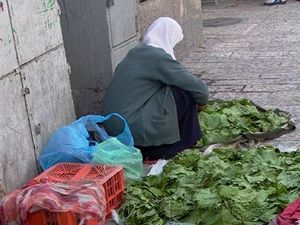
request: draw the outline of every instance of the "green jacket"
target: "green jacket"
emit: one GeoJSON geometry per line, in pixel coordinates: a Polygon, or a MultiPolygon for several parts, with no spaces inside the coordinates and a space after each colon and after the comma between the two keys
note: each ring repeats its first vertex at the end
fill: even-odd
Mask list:
{"type": "MultiPolygon", "coordinates": [[[[121,114],[127,120],[134,138],[135,144],[141,146],[156,146],[164,144],[171,144],[180,140],[176,104],[170,86],[175,86],[191,93],[197,104],[206,105],[208,101],[208,90],[206,85],[199,79],[186,70],[179,62],[175,60],[162,49],[149,46],[143,44],[132,49],[117,67],[112,80],[103,99],[102,111],[102,115],[114,112],[121,114]]],[[[112,130],[120,129],[117,124],[112,130]]]]}

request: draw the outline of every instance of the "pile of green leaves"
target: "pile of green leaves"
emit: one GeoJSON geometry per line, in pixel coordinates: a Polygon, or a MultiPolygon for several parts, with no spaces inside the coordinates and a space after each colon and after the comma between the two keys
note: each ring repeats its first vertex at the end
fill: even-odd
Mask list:
{"type": "Polygon", "coordinates": [[[200,146],[206,146],[214,143],[218,143],[229,142],[235,139],[244,133],[249,133],[268,132],[273,131],[281,127],[288,122],[288,118],[277,115],[274,111],[270,110],[263,112],[261,111],[247,99],[238,99],[240,100],[220,101],[212,101],[199,115],[199,120],[201,128],[203,132],[203,137],[198,144],[200,146]]]}
{"type": "Polygon", "coordinates": [[[193,150],[180,154],[167,164],[162,174],[158,176],[145,177],[142,181],[129,185],[126,190],[125,203],[119,211],[124,224],[133,225],[162,225],[169,221],[178,221],[200,225],[260,225],[267,224],[291,202],[299,196],[300,190],[300,153],[282,153],[270,145],[257,148],[251,148],[245,151],[229,148],[218,148],[209,156],[204,156],[197,150],[193,150]]]}

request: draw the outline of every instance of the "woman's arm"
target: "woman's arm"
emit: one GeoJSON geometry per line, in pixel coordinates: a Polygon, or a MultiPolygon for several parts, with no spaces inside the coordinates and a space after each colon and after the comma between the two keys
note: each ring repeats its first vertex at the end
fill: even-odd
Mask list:
{"type": "Polygon", "coordinates": [[[190,92],[194,99],[196,103],[203,106],[208,103],[209,94],[208,90],[207,85],[203,83],[200,79],[196,77],[186,69],[177,61],[172,59],[167,53],[158,59],[157,63],[159,72],[157,79],[164,83],[168,85],[175,86],[186,91],[190,92]]]}

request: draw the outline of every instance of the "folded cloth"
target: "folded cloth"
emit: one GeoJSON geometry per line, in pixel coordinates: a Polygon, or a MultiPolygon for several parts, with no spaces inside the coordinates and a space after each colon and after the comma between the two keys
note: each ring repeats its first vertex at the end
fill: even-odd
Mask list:
{"type": "Polygon", "coordinates": [[[95,219],[99,221],[99,225],[104,225],[105,221],[106,207],[105,192],[102,186],[90,181],[86,182],[81,181],[79,182],[53,183],[41,183],[24,186],[24,187],[13,192],[2,199],[0,203],[0,220],[2,225],[8,225],[11,223],[15,223],[25,225],[26,223],[28,213],[32,213],[42,209],[54,212],[65,212],[70,211],[78,215],[80,220],[91,219],[95,219]]]}

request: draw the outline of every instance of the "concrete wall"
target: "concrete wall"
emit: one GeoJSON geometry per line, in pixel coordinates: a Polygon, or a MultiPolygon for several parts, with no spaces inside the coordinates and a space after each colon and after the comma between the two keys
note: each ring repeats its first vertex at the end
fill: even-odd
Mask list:
{"type": "Polygon", "coordinates": [[[106,0],[58,0],[62,10],[61,21],[64,42],[67,55],[67,59],[72,69],[70,78],[77,118],[86,114],[100,114],[101,110],[101,101],[107,87],[113,75],[113,71],[116,66],[123,58],[131,48],[137,45],[136,16],[136,0],[114,0],[109,7],[106,0]]]}
{"type": "Polygon", "coordinates": [[[151,23],[156,19],[162,16],[167,16],[172,18],[176,20],[182,26],[185,37],[183,41],[176,47],[177,54],[184,53],[188,48],[201,46],[203,39],[202,23],[201,10],[201,0],[146,0],[139,4],[139,32],[141,38],[151,23]]]}
{"type": "Polygon", "coordinates": [[[72,121],[75,117],[69,79],[69,73],[70,69],[67,63],[64,50],[59,17],[60,9],[55,0],[32,0],[28,1],[18,0],[0,1],[0,110],[0,198],[6,193],[22,185],[29,179],[36,175],[38,170],[36,159],[56,128],[72,121]]]}

